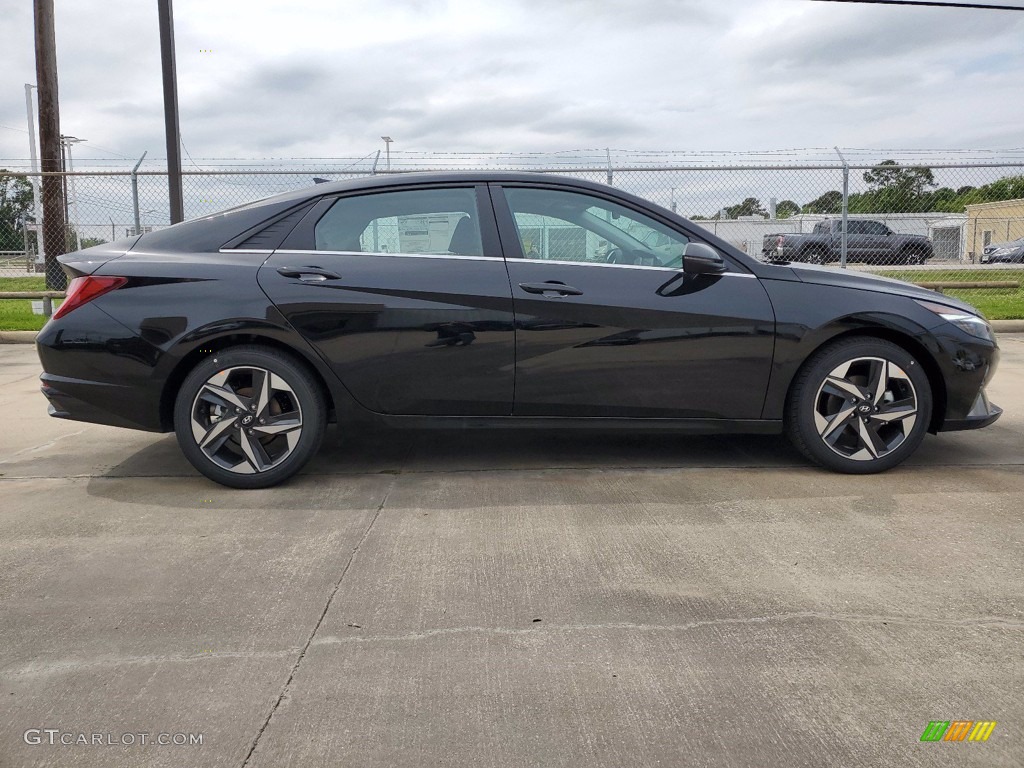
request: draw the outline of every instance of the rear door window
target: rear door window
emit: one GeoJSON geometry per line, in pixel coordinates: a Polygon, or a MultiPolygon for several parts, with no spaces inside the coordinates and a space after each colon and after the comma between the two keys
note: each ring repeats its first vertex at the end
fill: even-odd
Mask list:
{"type": "Polygon", "coordinates": [[[386,192],[339,199],[317,222],[314,229],[316,250],[364,253],[397,254],[422,254],[484,256],[475,189],[469,188],[454,188],[386,192]]]}

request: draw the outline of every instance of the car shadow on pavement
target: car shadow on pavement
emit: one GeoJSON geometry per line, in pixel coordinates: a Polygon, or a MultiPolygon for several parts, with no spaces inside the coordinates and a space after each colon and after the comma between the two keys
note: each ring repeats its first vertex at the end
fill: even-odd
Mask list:
{"type": "MultiPolygon", "coordinates": [[[[782,436],[692,436],[673,434],[640,434],[626,433],[487,430],[406,430],[374,429],[345,434],[332,425],[319,452],[293,483],[318,476],[485,471],[532,471],[556,469],[669,468],[713,467],[776,467],[797,466],[805,463],[782,436]]],[[[201,477],[182,456],[174,436],[168,435],[129,456],[101,476],[108,478],[147,477],[201,477]]]]}

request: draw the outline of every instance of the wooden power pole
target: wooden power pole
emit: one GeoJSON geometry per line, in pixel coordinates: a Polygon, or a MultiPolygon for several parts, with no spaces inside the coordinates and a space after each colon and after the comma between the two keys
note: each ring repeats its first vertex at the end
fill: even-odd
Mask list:
{"type": "Polygon", "coordinates": [[[180,130],[179,125],[172,0],[158,0],[158,8],[161,54],[168,172],[169,202],[170,224],[180,223],[184,218],[180,130]]]}
{"type": "Polygon", "coordinates": [[[35,38],[40,149],[42,177],[42,240],[45,257],[46,286],[51,290],[63,290],[66,286],[66,278],[56,259],[66,251],[66,225],[64,197],[61,176],[44,174],[62,171],[61,154],[54,14],[53,0],[34,0],[35,38]]]}

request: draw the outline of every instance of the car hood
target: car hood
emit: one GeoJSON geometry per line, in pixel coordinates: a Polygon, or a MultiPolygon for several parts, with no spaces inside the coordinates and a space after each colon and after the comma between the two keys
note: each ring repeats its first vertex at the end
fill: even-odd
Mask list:
{"type": "Polygon", "coordinates": [[[1020,240],[1013,241],[998,243],[991,243],[983,249],[987,253],[996,250],[1015,250],[1024,247],[1024,241],[1020,240]]]}
{"type": "Polygon", "coordinates": [[[966,303],[955,298],[903,281],[871,274],[823,266],[790,264],[792,271],[797,278],[805,283],[849,288],[890,294],[940,303],[977,315],[981,314],[978,310],[966,303]]]}

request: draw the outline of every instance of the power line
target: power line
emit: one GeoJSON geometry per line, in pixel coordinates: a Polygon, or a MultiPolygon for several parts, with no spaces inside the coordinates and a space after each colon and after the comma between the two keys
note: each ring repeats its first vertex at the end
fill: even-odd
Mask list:
{"type": "Polygon", "coordinates": [[[909,6],[916,6],[996,10],[1024,11],[1024,6],[1016,6],[976,3],[946,2],[927,0],[811,0],[818,2],[852,3],[909,6]]]}

